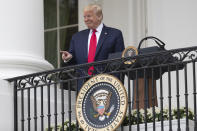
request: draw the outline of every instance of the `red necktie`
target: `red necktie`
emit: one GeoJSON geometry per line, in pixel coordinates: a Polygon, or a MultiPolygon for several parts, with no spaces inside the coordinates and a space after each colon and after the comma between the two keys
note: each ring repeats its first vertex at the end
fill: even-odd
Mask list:
{"type": "MultiPolygon", "coordinates": [[[[94,62],[95,55],[96,51],[97,42],[96,33],[95,35],[96,30],[94,28],[93,31],[90,41],[89,49],[88,58],[88,63],[93,62],[94,62]]],[[[94,67],[92,65],[88,70],[88,74],[91,75],[92,75],[93,69],[94,71],[94,67]]]]}

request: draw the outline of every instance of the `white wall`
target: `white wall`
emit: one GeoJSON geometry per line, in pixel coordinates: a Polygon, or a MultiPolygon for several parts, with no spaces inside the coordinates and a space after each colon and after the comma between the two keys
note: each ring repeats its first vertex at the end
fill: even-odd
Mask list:
{"type": "Polygon", "coordinates": [[[0,130],[5,131],[13,131],[14,129],[14,103],[13,99],[14,101],[13,92],[13,84],[10,83],[4,80],[0,80],[0,106],[1,104],[0,113],[0,130]]]}
{"type": "Polygon", "coordinates": [[[195,0],[149,0],[148,3],[148,34],[151,35],[156,36],[166,42],[166,48],[168,49],[172,49],[185,47],[196,46],[197,44],[197,36],[196,38],[197,30],[197,14],[196,16],[197,8],[197,1],[195,0]]]}

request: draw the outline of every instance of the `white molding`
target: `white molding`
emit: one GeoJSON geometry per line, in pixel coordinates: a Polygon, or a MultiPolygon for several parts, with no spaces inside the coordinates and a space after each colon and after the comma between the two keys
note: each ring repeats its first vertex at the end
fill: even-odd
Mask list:
{"type": "Polygon", "coordinates": [[[48,62],[42,58],[37,57],[24,54],[4,54],[0,53],[0,78],[3,79],[19,76],[32,73],[48,70],[54,69],[52,65],[48,62]]]}

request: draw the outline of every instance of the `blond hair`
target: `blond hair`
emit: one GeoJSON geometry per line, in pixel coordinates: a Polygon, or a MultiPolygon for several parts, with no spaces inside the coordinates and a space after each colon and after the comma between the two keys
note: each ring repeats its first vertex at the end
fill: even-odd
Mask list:
{"type": "Polygon", "coordinates": [[[100,19],[101,21],[103,19],[103,15],[101,6],[96,4],[90,4],[84,8],[84,11],[93,11],[100,19]]]}

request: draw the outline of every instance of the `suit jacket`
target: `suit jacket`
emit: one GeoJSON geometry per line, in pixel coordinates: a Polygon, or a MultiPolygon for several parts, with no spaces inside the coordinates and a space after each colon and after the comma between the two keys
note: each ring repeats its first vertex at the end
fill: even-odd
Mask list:
{"type": "MultiPolygon", "coordinates": [[[[104,25],[97,44],[96,52],[95,57],[95,61],[107,60],[108,56],[110,53],[121,52],[125,49],[124,44],[122,33],[120,30],[114,28],[108,27],[107,27],[104,25]]],[[[87,30],[83,30],[73,35],[72,39],[71,40],[69,52],[72,54],[73,58],[71,59],[71,63],[74,64],[80,64],[87,63],[88,59],[88,38],[90,30],[91,29],[85,29],[87,30]]],[[[79,88],[82,86],[81,82],[78,82],[81,84],[78,84],[79,88]]]]}
{"type": "MultiPolygon", "coordinates": [[[[99,39],[97,45],[95,57],[95,61],[107,60],[108,56],[110,53],[121,52],[124,50],[124,45],[122,33],[120,30],[114,28],[103,26],[103,28],[99,39]]],[[[87,63],[88,57],[88,37],[90,30],[91,29],[87,29],[74,34],[71,40],[69,52],[71,53],[73,57],[71,62],[73,63],[71,64],[80,64],[87,63]]]]}

